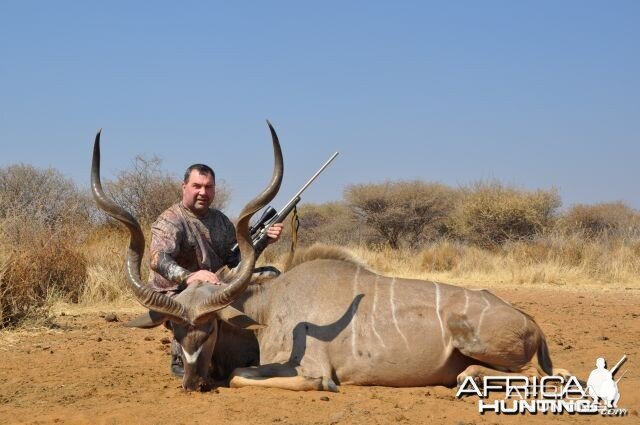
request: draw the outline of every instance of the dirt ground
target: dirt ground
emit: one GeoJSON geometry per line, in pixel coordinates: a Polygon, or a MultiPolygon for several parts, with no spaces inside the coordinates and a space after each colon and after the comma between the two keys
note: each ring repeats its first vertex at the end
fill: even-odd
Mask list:
{"type": "Polygon", "coordinates": [[[533,423],[640,423],[640,293],[637,289],[568,291],[564,289],[519,289],[494,289],[492,291],[535,317],[547,336],[554,366],[566,368],[585,381],[598,356],[606,357],[610,367],[625,353],[629,359],[616,376],[629,369],[619,384],[620,406],[629,411],[627,417],[603,417],[599,415],[530,415],[526,417],[478,413],[478,397],[455,398],[456,389],[441,387],[399,388],[342,386],[340,393],[310,392],[301,393],[283,390],[250,388],[236,389],[221,387],[207,393],[186,393],[181,389],[180,382],[169,374],[169,332],[162,327],[151,330],[127,329],[121,324],[135,315],[133,309],[105,309],[103,314],[70,307],[55,317],[57,328],[0,332],[0,422],[5,423],[191,424],[208,423],[251,424],[397,424],[447,423],[460,424],[511,423],[525,419],[533,423]],[[104,313],[115,312],[119,322],[105,321],[104,313]]]}

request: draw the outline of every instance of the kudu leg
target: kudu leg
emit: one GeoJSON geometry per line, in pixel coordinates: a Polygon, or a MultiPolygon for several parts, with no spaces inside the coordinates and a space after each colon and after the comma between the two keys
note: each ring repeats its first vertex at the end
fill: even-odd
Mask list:
{"type": "Polygon", "coordinates": [[[268,365],[234,369],[229,382],[230,388],[239,388],[247,386],[254,386],[285,389],[296,391],[326,391],[337,392],[338,388],[331,378],[319,377],[309,377],[298,375],[297,371],[294,367],[284,364],[268,365]]]}
{"type": "Polygon", "coordinates": [[[529,378],[535,377],[540,378],[546,375],[538,366],[530,362],[518,371],[510,371],[498,369],[494,369],[489,367],[478,365],[470,365],[462,372],[457,377],[458,386],[461,386],[468,377],[471,377],[479,387],[482,387],[483,378],[486,376],[508,376],[512,377],[521,376],[525,376],[529,378]]]}

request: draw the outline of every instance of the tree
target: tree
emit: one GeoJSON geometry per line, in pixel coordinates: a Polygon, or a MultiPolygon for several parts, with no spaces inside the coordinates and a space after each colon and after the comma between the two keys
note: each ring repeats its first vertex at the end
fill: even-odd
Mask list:
{"type": "Polygon", "coordinates": [[[7,219],[18,217],[53,228],[80,219],[86,219],[87,200],[78,190],[75,184],[53,168],[40,169],[24,164],[16,164],[0,169],[0,219],[7,219]]]}
{"type": "Polygon", "coordinates": [[[354,215],[375,231],[381,240],[394,249],[399,249],[402,240],[412,246],[417,246],[425,240],[438,235],[447,216],[453,207],[456,195],[454,190],[444,185],[435,183],[428,183],[417,181],[388,182],[380,184],[362,184],[348,186],[344,192],[344,197],[354,215]]]}

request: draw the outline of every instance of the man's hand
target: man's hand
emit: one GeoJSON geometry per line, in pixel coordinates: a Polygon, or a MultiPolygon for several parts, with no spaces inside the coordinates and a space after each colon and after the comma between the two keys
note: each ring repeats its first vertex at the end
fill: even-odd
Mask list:
{"type": "Polygon", "coordinates": [[[279,240],[283,228],[283,224],[281,223],[276,223],[272,225],[266,230],[266,231],[268,238],[268,243],[270,244],[275,242],[279,240]]]}
{"type": "Polygon", "coordinates": [[[216,274],[210,271],[206,270],[201,270],[192,273],[187,277],[186,281],[187,285],[197,281],[208,282],[216,285],[220,285],[220,280],[216,274]]]}

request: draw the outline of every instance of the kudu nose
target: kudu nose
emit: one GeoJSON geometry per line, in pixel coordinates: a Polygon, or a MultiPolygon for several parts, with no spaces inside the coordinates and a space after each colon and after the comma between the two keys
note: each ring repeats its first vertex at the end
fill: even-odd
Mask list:
{"type": "Polygon", "coordinates": [[[195,376],[191,379],[187,378],[183,380],[182,386],[185,391],[194,391],[207,392],[211,391],[212,386],[210,381],[199,376],[195,376]]]}

